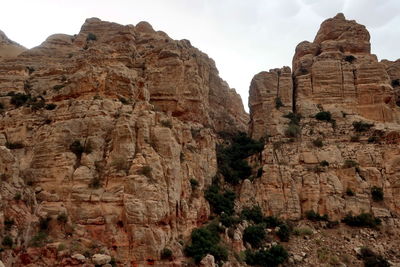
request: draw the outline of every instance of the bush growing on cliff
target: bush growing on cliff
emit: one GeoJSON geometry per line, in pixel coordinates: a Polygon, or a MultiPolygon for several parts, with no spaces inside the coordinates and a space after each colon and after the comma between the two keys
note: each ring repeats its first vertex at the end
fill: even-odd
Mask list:
{"type": "Polygon", "coordinates": [[[366,247],[362,247],[364,248],[361,248],[361,254],[360,256],[364,263],[364,266],[367,267],[387,267],[391,266],[387,260],[383,257],[380,255],[378,255],[370,249],[366,247]]]}
{"type": "Polygon", "coordinates": [[[94,34],[90,32],[90,34],[89,32],[86,39],[88,40],[86,41],[96,41],[97,40],[97,36],[94,34]]]}
{"type": "Polygon", "coordinates": [[[6,247],[11,248],[13,245],[13,239],[11,237],[7,235],[7,236],[4,237],[2,243],[3,246],[6,247]]]}
{"type": "Polygon", "coordinates": [[[252,226],[248,226],[247,229],[246,227],[243,233],[243,241],[246,242],[247,242],[252,245],[253,248],[259,248],[262,244],[266,237],[266,233],[264,229],[264,225],[256,225],[252,226]]]}
{"type": "Polygon", "coordinates": [[[349,168],[358,167],[359,164],[355,161],[353,160],[348,160],[350,159],[346,160],[345,161],[343,167],[344,168],[349,168]]]}
{"type": "Polygon", "coordinates": [[[192,190],[195,190],[199,185],[199,183],[196,179],[192,178],[190,179],[190,183],[192,190]]]}
{"type": "Polygon", "coordinates": [[[19,107],[23,105],[28,102],[31,98],[31,96],[30,94],[18,93],[12,95],[10,103],[17,107],[19,107]]]}
{"type": "Polygon", "coordinates": [[[352,124],[353,127],[356,132],[363,132],[367,131],[372,127],[375,125],[373,124],[368,123],[361,121],[354,121],[352,124]]]}
{"type": "Polygon", "coordinates": [[[264,217],[262,213],[261,208],[258,206],[254,206],[250,208],[248,207],[243,208],[242,212],[241,213],[241,217],[244,219],[252,221],[256,224],[262,223],[264,221],[264,217]]]}
{"type": "Polygon", "coordinates": [[[352,63],[357,59],[352,55],[348,55],[346,56],[345,56],[344,60],[350,63],[352,63]]]}
{"type": "Polygon", "coordinates": [[[217,262],[226,261],[228,257],[228,253],[226,249],[220,243],[220,229],[215,224],[212,224],[199,228],[193,230],[191,236],[191,244],[185,247],[184,251],[186,255],[193,258],[197,264],[199,263],[203,257],[209,254],[213,255],[217,262]]]}
{"type": "Polygon", "coordinates": [[[383,189],[380,187],[373,186],[371,189],[371,195],[373,200],[377,202],[382,201],[383,201],[384,197],[383,189]]]}
{"type": "Polygon", "coordinates": [[[285,131],[285,135],[292,138],[296,137],[300,134],[301,130],[299,124],[300,126],[300,121],[302,117],[300,114],[297,114],[290,112],[289,113],[284,115],[283,117],[288,119],[290,120],[288,126],[285,131]]]}
{"type": "Polygon", "coordinates": [[[5,146],[9,149],[19,149],[24,148],[24,147],[23,143],[19,142],[6,142],[5,146]]]}
{"type": "Polygon", "coordinates": [[[239,133],[238,135],[231,137],[230,145],[226,146],[218,146],[217,151],[218,169],[219,173],[223,175],[226,182],[234,185],[238,184],[242,180],[247,178],[252,174],[252,170],[245,159],[250,156],[263,150],[264,144],[265,143],[256,141],[250,138],[244,133],[239,133]]]}
{"type": "Polygon", "coordinates": [[[328,111],[329,112],[323,111],[319,112],[315,115],[315,117],[316,119],[322,121],[331,122],[332,118],[332,116],[330,112],[328,111]]]}
{"type": "Polygon", "coordinates": [[[284,106],[280,97],[276,97],[275,100],[275,108],[278,109],[279,109],[279,108],[284,106]]]}
{"type": "Polygon", "coordinates": [[[329,220],[328,215],[325,214],[321,216],[321,215],[312,210],[310,210],[305,212],[305,215],[308,220],[315,221],[327,221],[329,220]]]}
{"type": "Polygon", "coordinates": [[[224,213],[228,215],[232,215],[234,212],[234,201],[236,196],[234,192],[230,191],[226,191],[222,193],[220,192],[220,188],[217,184],[213,183],[205,192],[205,196],[206,200],[210,203],[211,208],[214,213],[219,214],[224,213]]]}
{"type": "Polygon", "coordinates": [[[314,146],[319,148],[323,147],[323,140],[320,138],[318,138],[312,141],[312,142],[314,146]]]}
{"type": "Polygon", "coordinates": [[[391,85],[392,83],[392,87],[395,87],[400,86],[400,79],[396,79],[392,80],[391,85]]]}
{"type": "Polygon", "coordinates": [[[173,256],[173,254],[172,250],[168,248],[165,248],[161,251],[160,256],[162,260],[172,260],[173,256]]]}
{"type": "Polygon", "coordinates": [[[284,223],[279,225],[279,229],[276,233],[279,238],[282,242],[288,242],[290,238],[291,232],[291,228],[288,224],[284,223]]]}
{"type": "Polygon", "coordinates": [[[288,253],[284,247],[280,245],[273,245],[270,249],[264,250],[264,249],[256,251],[248,250],[245,251],[245,260],[246,264],[254,266],[270,267],[274,267],[279,265],[285,262],[288,258],[288,253]]]}
{"type": "Polygon", "coordinates": [[[343,219],[344,220],[341,221],[350,226],[357,227],[367,227],[374,228],[381,224],[381,220],[380,219],[373,216],[372,214],[368,213],[361,213],[360,215],[354,216],[350,214],[346,215],[343,219]]]}

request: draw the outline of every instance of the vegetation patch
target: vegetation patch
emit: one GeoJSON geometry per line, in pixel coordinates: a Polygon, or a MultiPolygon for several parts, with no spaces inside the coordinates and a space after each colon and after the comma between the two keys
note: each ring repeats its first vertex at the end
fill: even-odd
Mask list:
{"type": "Polygon", "coordinates": [[[305,214],[306,218],[311,221],[327,221],[329,220],[328,215],[325,214],[321,216],[321,215],[312,210],[308,210],[310,211],[306,211],[305,214]]]}
{"type": "Polygon", "coordinates": [[[212,254],[217,262],[226,261],[228,257],[227,249],[220,244],[220,233],[223,229],[214,223],[209,224],[209,225],[199,228],[193,230],[191,234],[191,244],[185,247],[184,251],[186,255],[193,258],[198,265],[202,258],[208,254],[212,254]]]}
{"type": "Polygon", "coordinates": [[[373,186],[371,189],[371,193],[372,199],[376,202],[383,201],[384,197],[384,193],[382,188],[381,187],[373,186]]]}
{"type": "Polygon", "coordinates": [[[332,120],[332,116],[330,112],[324,111],[320,111],[322,112],[318,112],[315,116],[316,119],[320,121],[322,121],[331,122],[332,120]]]}
{"type": "Polygon", "coordinates": [[[245,229],[243,233],[243,240],[244,242],[248,242],[254,248],[259,248],[262,244],[266,237],[266,233],[264,229],[264,225],[255,225],[253,226],[249,226],[246,228],[245,229]]]}
{"type": "Polygon", "coordinates": [[[205,196],[206,200],[210,203],[211,208],[213,212],[219,215],[219,214],[224,213],[228,215],[233,215],[234,213],[234,201],[236,197],[235,193],[231,191],[227,191],[221,192],[221,190],[218,184],[214,182],[205,192],[205,196]]]}
{"type": "Polygon", "coordinates": [[[345,160],[343,167],[344,168],[349,168],[358,167],[359,165],[356,161],[347,159],[348,160],[345,160]]]}
{"type": "Polygon", "coordinates": [[[222,174],[226,182],[234,185],[238,184],[242,180],[247,178],[252,174],[252,170],[245,159],[250,156],[256,153],[260,153],[264,147],[264,143],[256,141],[250,138],[244,133],[239,133],[239,134],[231,138],[230,145],[226,146],[217,145],[217,150],[218,170],[220,174],[222,174]]]}
{"type": "Polygon", "coordinates": [[[388,267],[392,265],[385,259],[385,258],[380,255],[377,254],[370,249],[366,247],[362,247],[364,248],[361,248],[361,254],[360,256],[364,263],[364,266],[367,267],[388,267]]]}
{"type": "Polygon", "coordinates": [[[282,117],[286,118],[290,120],[288,126],[285,131],[285,136],[287,137],[294,138],[298,136],[301,132],[300,125],[300,121],[302,117],[300,114],[297,114],[290,112],[282,117]]]}
{"type": "Polygon", "coordinates": [[[372,214],[368,213],[361,213],[360,215],[354,216],[350,214],[346,215],[343,219],[344,220],[341,221],[350,226],[357,227],[366,227],[375,228],[381,224],[381,220],[380,219],[373,216],[372,214]]]}
{"type": "Polygon", "coordinates": [[[192,190],[198,189],[197,188],[199,185],[199,183],[196,179],[192,178],[190,179],[190,183],[192,190]]]}
{"type": "Polygon", "coordinates": [[[354,121],[352,124],[353,127],[356,132],[365,132],[369,130],[370,128],[374,126],[374,124],[367,123],[362,121],[354,121]]]}
{"type": "Polygon", "coordinates": [[[281,106],[282,108],[284,105],[280,97],[276,97],[275,100],[275,108],[279,110],[281,106]]]}
{"type": "Polygon", "coordinates": [[[20,142],[6,142],[5,146],[9,149],[13,150],[14,149],[19,149],[24,148],[24,144],[20,142]]]}
{"type": "Polygon", "coordinates": [[[312,141],[312,142],[314,146],[319,148],[323,147],[324,143],[323,145],[323,141],[322,138],[318,138],[312,141]]]}
{"type": "Polygon", "coordinates": [[[274,245],[269,249],[262,249],[257,251],[247,250],[245,252],[245,260],[246,264],[253,266],[272,267],[278,266],[279,265],[285,262],[288,258],[288,253],[284,247],[280,245],[274,245]]]}
{"type": "Polygon", "coordinates": [[[162,260],[172,260],[173,258],[173,254],[172,250],[168,248],[165,248],[161,251],[160,256],[162,260]]]}

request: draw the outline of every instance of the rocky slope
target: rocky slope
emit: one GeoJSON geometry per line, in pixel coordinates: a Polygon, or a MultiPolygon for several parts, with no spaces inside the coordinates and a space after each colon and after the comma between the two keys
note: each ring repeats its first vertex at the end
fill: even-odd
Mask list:
{"type": "MultiPolygon", "coordinates": [[[[200,266],[246,266],[245,250],[263,253],[280,241],[289,252],[285,266],[361,266],[360,247],[367,246],[391,261],[392,265],[400,264],[399,243],[392,237],[400,234],[399,205],[400,154],[399,61],[379,61],[370,52],[369,33],[364,27],[339,15],[322,23],[314,42],[301,42],[296,49],[292,66],[259,73],[251,80],[249,101],[250,117],[245,112],[239,95],[221,79],[213,61],[186,40],[174,41],[164,32],[156,31],[146,22],[124,26],[93,18],[86,20],[79,34],[72,36],[60,34],[51,36],[38,47],[0,58],[0,189],[1,261],[7,266],[194,266],[196,260],[200,266]],[[371,229],[349,227],[339,221],[349,214],[369,213],[382,221],[382,225],[371,229]],[[248,229],[261,222],[261,233],[268,233],[259,250],[248,239],[248,229]],[[206,247],[195,247],[192,231],[197,228],[206,247]],[[293,233],[289,241],[280,235],[286,226],[293,233]],[[256,142],[242,135],[231,137],[240,131],[249,132],[256,142]],[[199,252],[202,257],[192,259],[183,255],[199,252]]],[[[2,35],[2,44],[17,45],[2,35]]]]}
{"type": "Polygon", "coordinates": [[[72,36],[59,34],[51,36],[41,45],[11,58],[0,61],[0,91],[1,115],[0,126],[1,222],[12,221],[9,231],[2,232],[13,239],[17,252],[3,251],[2,260],[8,266],[67,266],[80,263],[79,259],[70,259],[68,255],[100,252],[111,255],[123,263],[139,264],[149,259],[159,260],[160,251],[165,247],[171,248],[178,259],[182,255],[180,243],[196,226],[207,220],[210,213],[208,204],[200,191],[209,185],[216,172],[215,143],[217,131],[246,131],[248,116],[244,111],[240,96],[221,79],[213,61],[186,40],[175,41],[162,32],[153,30],[149,23],[142,22],[135,26],[123,26],[93,18],[86,21],[79,34],[72,36]],[[199,185],[195,191],[189,181],[194,179],[199,185]],[[51,225],[41,228],[48,217],[51,225]],[[40,229],[45,231],[47,236],[40,236],[40,229]]]}
{"type": "MultiPolygon", "coordinates": [[[[269,141],[265,146],[261,156],[252,157],[253,168],[262,168],[262,176],[254,181],[244,180],[240,193],[240,204],[245,205],[259,205],[265,214],[277,215],[294,220],[304,218],[306,212],[312,210],[319,214],[325,214],[334,220],[340,220],[348,213],[357,214],[368,212],[384,220],[386,227],[397,229],[394,233],[399,234],[400,199],[398,190],[400,158],[399,147],[400,142],[399,73],[399,61],[393,62],[388,61],[378,62],[376,56],[370,53],[369,34],[365,27],[351,20],[346,20],[342,13],[323,22],[313,42],[304,41],[297,46],[293,61],[292,72],[289,67],[262,72],[254,76],[250,88],[249,104],[251,121],[249,130],[253,138],[263,138],[269,141]],[[372,192],[375,188],[383,189],[384,201],[374,201],[372,192]]],[[[389,237],[379,245],[389,245],[394,241],[389,237]]],[[[310,262],[297,264],[308,267],[310,262]]],[[[363,246],[373,245],[366,241],[363,246]]]]}

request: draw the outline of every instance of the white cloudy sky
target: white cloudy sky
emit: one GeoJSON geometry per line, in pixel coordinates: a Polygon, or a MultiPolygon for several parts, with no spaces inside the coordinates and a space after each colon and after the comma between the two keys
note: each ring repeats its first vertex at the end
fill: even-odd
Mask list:
{"type": "Polygon", "coordinates": [[[399,45],[400,41],[400,0],[394,0],[112,0],[0,0],[0,28],[13,40],[29,48],[37,46],[50,35],[56,33],[76,34],[87,17],[94,17],[123,24],[135,24],[143,20],[150,22],[156,30],[163,30],[175,39],[189,39],[193,45],[197,47],[214,59],[220,72],[220,76],[241,94],[246,107],[247,105],[248,89],[251,79],[256,73],[285,65],[290,66],[295,47],[302,40],[313,40],[321,21],[342,11],[348,19],[354,19],[367,26],[371,34],[372,50],[381,59],[385,58],[393,60],[400,57],[399,45]]]}

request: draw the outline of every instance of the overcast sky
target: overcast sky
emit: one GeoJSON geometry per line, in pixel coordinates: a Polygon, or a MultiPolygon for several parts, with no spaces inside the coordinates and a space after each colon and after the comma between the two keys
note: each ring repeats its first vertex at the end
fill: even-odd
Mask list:
{"type": "Polygon", "coordinates": [[[94,17],[123,24],[136,24],[143,20],[148,21],[155,30],[162,30],[175,39],[189,39],[191,43],[214,59],[220,72],[220,76],[241,94],[247,109],[248,87],[253,76],[261,71],[284,66],[290,66],[296,45],[303,40],[312,41],[322,21],[343,11],[347,19],[353,19],[362,24],[366,25],[371,34],[372,52],[378,55],[379,59],[387,59],[394,60],[400,57],[400,0],[394,0],[116,0],[110,1],[98,0],[0,0],[0,29],[4,31],[9,38],[29,48],[39,45],[50,35],[56,33],[77,34],[86,18],[94,17]]]}

